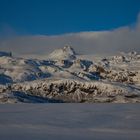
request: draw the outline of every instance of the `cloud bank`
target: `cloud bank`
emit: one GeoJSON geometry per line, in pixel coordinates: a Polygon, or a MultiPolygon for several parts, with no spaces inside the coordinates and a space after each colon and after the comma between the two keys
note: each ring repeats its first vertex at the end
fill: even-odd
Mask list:
{"type": "Polygon", "coordinates": [[[60,48],[66,45],[70,45],[75,48],[76,51],[80,53],[86,54],[107,53],[112,53],[121,51],[125,51],[126,52],[134,50],[140,52],[140,14],[139,14],[137,22],[134,27],[130,26],[123,27],[109,31],[105,31],[93,32],[95,31],[87,32],[73,33],[61,35],[51,36],[35,35],[37,36],[20,36],[9,39],[0,39],[0,50],[3,51],[11,51],[16,53],[17,54],[47,54],[57,48],[60,48]]]}

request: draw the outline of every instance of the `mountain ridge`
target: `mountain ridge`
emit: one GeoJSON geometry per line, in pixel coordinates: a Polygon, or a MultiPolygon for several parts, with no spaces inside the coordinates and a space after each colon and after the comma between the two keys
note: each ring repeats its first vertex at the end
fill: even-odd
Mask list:
{"type": "MultiPolygon", "coordinates": [[[[62,94],[70,90],[71,91],[68,87],[75,86],[75,84],[70,83],[77,83],[75,88],[70,92],[70,96],[66,95],[68,98],[67,102],[81,102],[83,98],[83,102],[95,102],[96,97],[102,100],[102,97],[106,97],[108,99],[103,101],[106,102],[115,102],[108,97],[107,93],[113,96],[116,91],[116,87],[118,87],[116,95],[115,93],[115,98],[118,97],[118,92],[122,98],[121,102],[129,102],[128,98],[134,97],[135,102],[139,102],[140,87],[140,55],[135,51],[128,53],[122,53],[115,56],[101,57],[98,59],[84,59],[70,46],[65,46],[65,47],[55,50],[50,54],[46,60],[30,59],[20,58],[12,56],[12,53],[0,52],[1,56],[0,57],[0,90],[1,98],[5,97],[7,94],[7,98],[10,97],[9,94],[14,95],[20,94],[20,89],[23,95],[30,95],[35,96],[37,91],[37,97],[45,97],[55,99],[55,95],[56,96],[60,97],[56,100],[66,101],[64,99],[65,96],[57,96],[61,93],[55,93],[54,90],[63,92],[62,94]],[[35,83],[40,83],[42,84],[41,88],[46,82],[52,81],[51,85],[55,85],[55,79],[59,79],[57,80],[61,82],[54,88],[53,92],[51,89],[49,94],[48,92],[50,88],[49,85],[46,85],[46,93],[43,91],[36,90],[38,85],[32,87],[32,91],[25,90],[21,90],[26,82],[30,85],[30,84],[35,83]],[[108,88],[103,88],[100,86],[98,86],[98,90],[95,90],[94,91],[95,86],[91,91],[87,88],[82,91],[85,82],[89,82],[89,86],[98,83],[98,85],[104,84],[105,81],[113,88],[112,91],[108,92],[108,88]],[[126,97],[126,92],[122,93],[122,87],[128,90],[129,95],[126,97]],[[11,87],[18,84],[21,85],[16,89],[11,87]],[[61,81],[66,81],[64,80],[68,81],[67,86],[61,81]],[[88,96],[85,101],[85,96],[90,94],[93,96],[88,96]],[[79,94],[81,101],[77,97],[79,94]],[[47,94],[52,95],[47,97],[47,94]],[[80,84],[80,87],[76,86],[80,84]],[[95,91],[98,93],[95,95],[95,91]],[[13,94],[15,92],[18,94],[13,94]],[[75,95],[75,98],[72,96],[75,95]],[[132,95],[130,94],[132,91],[132,95]],[[79,83],[82,82],[83,84],[79,83]],[[91,100],[88,99],[91,98],[91,100]]],[[[129,100],[133,103],[132,99],[129,100]]],[[[18,96],[14,96],[15,98],[18,96]]],[[[16,102],[20,102],[19,100],[16,102]]]]}

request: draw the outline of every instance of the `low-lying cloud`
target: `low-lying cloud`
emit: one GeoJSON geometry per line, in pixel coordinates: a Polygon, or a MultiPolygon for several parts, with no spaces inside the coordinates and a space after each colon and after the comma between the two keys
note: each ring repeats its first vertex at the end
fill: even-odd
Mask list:
{"type": "Polygon", "coordinates": [[[35,35],[37,36],[22,36],[9,39],[0,39],[0,50],[5,51],[11,51],[16,53],[17,54],[47,54],[57,48],[60,48],[66,45],[70,45],[74,47],[77,52],[85,54],[107,53],[112,53],[121,51],[125,51],[126,52],[135,50],[140,52],[140,14],[139,17],[135,26],[135,27],[128,26],[124,27],[123,27],[109,31],[105,31],[93,32],[95,31],[87,32],[73,33],[61,35],[51,36],[35,35]]]}

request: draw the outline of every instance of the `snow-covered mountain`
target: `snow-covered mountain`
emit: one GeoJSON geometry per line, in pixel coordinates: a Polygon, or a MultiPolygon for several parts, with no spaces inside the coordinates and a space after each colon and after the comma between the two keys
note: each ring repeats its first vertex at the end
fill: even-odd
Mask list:
{"type": "Polygon", "coordinates": [[[71,46],[66,46],[63,48],[54,50],[49,56],[51,59],[62,60],[70,60],[73,59],[71,60],[76,59],[76,54],[74,50],[71,46]]]}
{"type": "Polygon", "coordinates": [[[91,59],[90,60],[88,56],[86,59],[77,54],[71,46],[66,46],[63,48],[55,50],[49,55],[47,60],[29,59],[21,58],[12,56],[12,53],[0,52],[0,102],[38,102],[102,102],[140,102],[140,54],[137,54],[137,52],[121,53],[115,56],[101,57],[98,59],[91,59]]]}

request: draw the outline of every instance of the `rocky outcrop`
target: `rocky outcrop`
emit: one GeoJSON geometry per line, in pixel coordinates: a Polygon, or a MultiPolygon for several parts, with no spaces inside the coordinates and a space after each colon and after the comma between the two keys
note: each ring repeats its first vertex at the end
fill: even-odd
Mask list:
{"type": "Polygon", "coordinates": [[[138,89],[125,86],[115,84],[111,85],[109,83],[99,82],[83,82],[72,80],[53,80],[49,79],[51,80],[43,80],[39,81],[22,83],[10,85],[6,87],[6,86],[1,87],[0,94],[5,93],[10,91],[15,92],[24,92],[26,95],[31,96],[40,97],[46,99],[51,99],[56,101],[69,102],[78,102],[76,103],[83,102],[122,102],[121,100],[118,100],[120,96],[123,100],[123,102],[136,102],[140,102],[140,92],[138,89]]]}
{"type": "Polygon", "coordinates": [[[137,52],[133,51],[132,52],[126,53],[122,53],[119,55],[113,56],[110,60],[109,58],[110,62],[116,63],[120,63],[125,62],[123,63],[127,62],[125,63],[130,62],[134,60],[140,60],[140,56],[137,52]]]}

